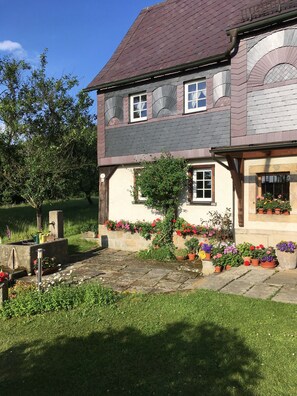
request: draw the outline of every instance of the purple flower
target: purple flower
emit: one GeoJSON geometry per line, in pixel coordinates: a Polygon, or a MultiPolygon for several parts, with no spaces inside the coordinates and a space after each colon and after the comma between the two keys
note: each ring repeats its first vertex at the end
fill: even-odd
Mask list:
{"type": "Polygon", "coordinates": [[[281,251],[284,252],[294,253],[297,247],[296,243],[291,241],[282,241],[276,245],[276,248],[281,251]]]}

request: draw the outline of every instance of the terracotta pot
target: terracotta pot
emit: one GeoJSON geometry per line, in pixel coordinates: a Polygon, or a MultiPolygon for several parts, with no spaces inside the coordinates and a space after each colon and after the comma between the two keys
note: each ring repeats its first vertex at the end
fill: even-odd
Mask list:
{"type": "Polygon", "coordinates": [[[290,215],[290,212],[287,210],[286,210],[282,212],[284,213],[282,214],[286,215],[290,215]]]}
{"type": "Polygon", "coordinates": [[[215,266],[215,271],[213,272],[217,273],[221,272],[222,268],[221,266],[215,266]]]}
{"type": "Polygon", "coordinates": [[[281,213],[281,209],[279,208],[275,208],[274,212],[276,215],[280,215],[281,213]]]}
{"type": "Polygon", "coordinates": [[[206,252],[205,255],[205,260],[210,260],[211,258],[211,254],[206,252]]]}
{"type": "Polygon", "coordinates": [[[176,259],[179,261],[184,261],[185,259],[185,257],[183,256],[176,256],[176,259]]]}
{"type": "Polygon", "coordinates": [[[233,267],[229,264],[227,264],[225,267],[226,270],[229,270],[233,267]]]}
{"type": "Polygon", "coordinates": [[[272,215],[273,214],[272,209],[267,209],[266,213],[268,214],[266,215],[272,215]]]}
{"type": "Polygon", "coordinates": [[[252,258],[251,261],[252,266],[259,266],[259,259],[255,258],[252,258]]]}
{"type": "Polygon", "coordinates": [[[272,269],[276,267],[276,264],[274,259],[272,262],[267,262],[269,261],[263,262],[261,263],[261,267],[265,269],[272,269]]]}
{"type": "Polygon", "coordinates": [[[190,261],[194,261],[196,256],[196,254],[194,253],[188,253],[188,258],[190,261]]]}
{"type": "Polygon", "coordinates": [[[264,214],[264,209],[263,208],[259,208],[258,210],[258,214],[264,214]]]}

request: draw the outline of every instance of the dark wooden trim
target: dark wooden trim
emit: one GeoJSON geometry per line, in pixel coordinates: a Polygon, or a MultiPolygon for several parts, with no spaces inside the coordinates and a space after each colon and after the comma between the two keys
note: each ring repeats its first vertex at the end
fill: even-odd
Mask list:
{"type": "Polygon", "coordinates": [[[238,167],[236,164],[234,158],[228,155],[226,157],[229,166],[234,187],[238,200],[238,221],[239,227],[244,227],[244,160],[242,159],[237,159],[238,163],[238,167]]]}
{"type": "Polygon", "coordinates": [[[99,170],[99,224],[103,224],[108,220],[109,216],[109,181],[112,175],[113,175],[117,168],[117,166],[108,166],[104,167],[100,167],[99,170]],[[104,173],[105,177],[101,177],[104,173]]]}

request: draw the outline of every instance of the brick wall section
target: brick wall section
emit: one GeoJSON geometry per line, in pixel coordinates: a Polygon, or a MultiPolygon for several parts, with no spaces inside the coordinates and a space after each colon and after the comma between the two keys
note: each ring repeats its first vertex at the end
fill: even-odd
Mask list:
{"type": "Polygon", "coordinates": [[[231,97],[231,140],[233,145],[233,138],[246,135],[247,111],[247,65],[246,42],[241,40],[239,47],[238,52],[231,62],[231,88],[232,92],[231,97]]]}
{"type": "Polygon", "coordinates": [[[178,115],[182,115],[184,111],[184,88],[183,84],[181,84],[177,86],[177,113],[178,115]]]}

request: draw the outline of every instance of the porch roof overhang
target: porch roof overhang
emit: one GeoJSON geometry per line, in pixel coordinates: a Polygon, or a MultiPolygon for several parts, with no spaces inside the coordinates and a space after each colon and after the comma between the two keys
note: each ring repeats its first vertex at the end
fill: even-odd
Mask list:
{"type": "Polygon", "coordinates": [[[213,157],[219,156],[219,157],[243,159],[251,159],[273,157],[281,157],[292,156],[297,155],[297,139],[292,141],[282,142],[267,143],[261,144],[253,144],[234,146],[228,146],[215,148],[211,148],[210,152],[213,157]]]}

